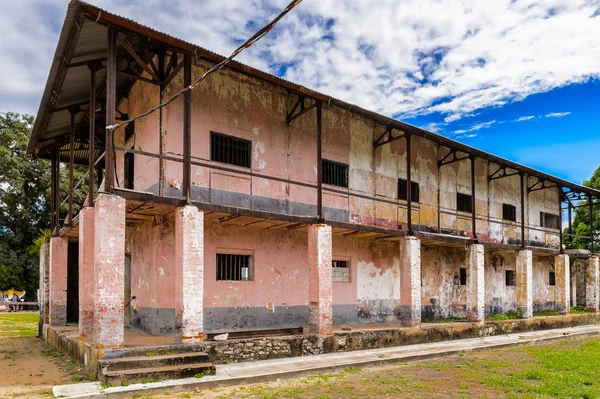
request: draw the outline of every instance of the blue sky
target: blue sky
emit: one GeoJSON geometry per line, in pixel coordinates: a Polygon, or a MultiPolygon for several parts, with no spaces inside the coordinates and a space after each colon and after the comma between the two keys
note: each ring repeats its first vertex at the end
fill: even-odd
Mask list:
{"type": "Polygon", "coordinates": [[[523,100],[496,107],[487,107],[476,111],[472,117],[464,117],[457,121],[445,123],[443,114],[437,113],[403,119],[408,123],[423,127],[429,127],[441,134],[475,147],[569,180],[579,183],[588,178],[600,164],[600,80],[591,80],[585,83],[573,84],[529,96],[523,100]]]}
{"type": "MultiPolygon", "coordinates": [[[[402,0],[339,0],[335,1],[305,0],[258,44],[241,54],[240,61],[335,97],[434,131],[492,153],[578,183],[590,177],[600,159],[600,0],[402,0]]],[[[2,3],[0,7],[0,51],[4,55],[0,64],[0,112],[12,111],[36,114],[67,7],[68,0],[23,0],[2,3]]],[[[101,7],[222,54],[228,54],[287,4],[288,0],[203,0],[200,7],[197,0],[89,0],[101,7]]]]}

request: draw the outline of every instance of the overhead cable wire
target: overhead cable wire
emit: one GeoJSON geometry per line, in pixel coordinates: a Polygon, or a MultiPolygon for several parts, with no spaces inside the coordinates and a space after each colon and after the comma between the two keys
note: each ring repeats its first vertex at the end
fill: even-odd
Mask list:
{"type": "Polygon", "coordinates": [[[249,48],[263,37],[290,11],[303,0],[293,0],[281,13],[268,24],[258,31],[251,37],[234,51],[229,57],[216,64],[193,82],[189,86],[185,87],[162,103],[130,119],[126,120],[114,125],[110,125],[106,126],[106,130],[113,131],[125,125],[150,114],[159,109],[164,107],[173,101],[187,91],[191,91],[196,87],[211,74],[221,69],[240,53],[245,49],[249,48]]]}

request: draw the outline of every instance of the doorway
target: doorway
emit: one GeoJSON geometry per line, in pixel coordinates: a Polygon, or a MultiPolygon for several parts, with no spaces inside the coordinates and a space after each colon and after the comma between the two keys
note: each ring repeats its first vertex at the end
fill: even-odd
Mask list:
{"type": "Polygon", "coordinates": [[[79,319],[79,242],[69,242],[68,246],[67,261],[67,306],[66,310],[67,318],[67,323],[78,323],[79,319]]]}

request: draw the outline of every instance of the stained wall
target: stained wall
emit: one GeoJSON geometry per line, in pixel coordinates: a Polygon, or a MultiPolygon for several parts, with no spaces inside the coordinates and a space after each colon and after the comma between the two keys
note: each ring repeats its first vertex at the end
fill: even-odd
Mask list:
{"type": "MultiPolygon", "coordinates": [[[[308,216],[316,216],[316,115],[312,110],[287,125],[284,120],[298,98],[280,87],[231,70],[223,70],[207,79],[192,92],[192,195],[194,200],[262,211],[308,216]],[[210,135],[213,131],[252,141],[251,169],[221,164],[210,160],[210,135]]],[[[395,229],[406,228],[406,201],[398,200],[398,178],[406,179],[406,142],[404,138],[375,149],[371,143],[385,132],[383,127],[364,117],[323,104],[323,158],[349,165],[349,188],[324,185],[323,197],[326,219],[395,229]]],[[[438,232],[466,237],[472,236],[471,213],[457,212],[457,193],[471,194],[471,161],[467,159],[438,167],[438,160],[445,157],[449,150],[429,139],[413,136],[411,148],[411,178],[420,185],[420,201],[413,203],[413,222],[415,231],[438,232]]],[[[497,170],[498,166],[477,157],[475,164],[477,231],[479,241],[506,244],[521,243],[520,179],[518,175],[490,181],[487,177],[497,170]],[[502,220],[502,203],[514,205],[517,210],[517,222],[502,220]]],[[[127,145],[157,154],[161,149],[167,157],[182,159],[183,99],[179,98],[161,111],[135,125],[135,138],[127,145]]],[[[161,182],[164,186],[163,195],[181,196],[182,163],[171,160],[159,160],[136,153],[135,158],[135,189],[158,193],[161,182]],[[162,162],[163,176],[159,176],[159,162],[162,162]]],[[[558,247],[558,231],[540,227],[539,211],[558,214],[557,188],[551,188],[526,194],[526,238],[535,245],[558,247]]],[[[132,115],[148,108],[158,100],[158,88],[143,82],[136,82],[125,108],[132,115]]],[[[182,72],[167,87],[164,94],[165,99],[183,86],[182,72]]],[[[205,61],[196,61],[191,75],[197,76],[210,66],[205,61]]],[[[527,178],[527,187],[535,185],[536,179],[527,178]]]]}

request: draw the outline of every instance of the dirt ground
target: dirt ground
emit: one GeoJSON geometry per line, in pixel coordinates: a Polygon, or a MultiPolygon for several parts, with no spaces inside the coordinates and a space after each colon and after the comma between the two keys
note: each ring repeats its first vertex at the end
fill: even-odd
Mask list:
{"type": "MultiPolygon", "coordinates": [[[[287,398],[335,399],[350,398],[589,398],[600,398],[600,337],[581,339],[568,339],[538,345],[486,351],[412,363],[404,363],[367,369],[349,368],[341,373],[320,375],[312,377],[261,384],[215,389],[199,392],[153,395],[151,399],[190,398],[207,398],[216,399],[239,398],[264,399],[287,398]]],[[[133,398],[150,398],[134,393],[133,398]]]]}
{"type": "MultiPolygon", "coordinates": [[[[486,351],[412,363],[403,363],[367,369],[348,368],[344,372],[268,383],[207,390],[147,396],[137,392],[130,396],[136,399],[206,398],[215,399],[239,398],[258,399],[295,398],[328,399],[357,398],[600,398],[600,337],[580,339],[567,339],[536,345],[486,351]]],[[[19,398],[52,398],[51,385],[75,383],[88,380],[85,371],[58,351],[35,337],[37,330],[37,313],[0,313],[0,399],[19,398]]]]}
{"type": "Polygon", "coordinates": [[[36,338],[38,313],[0,313],[0,399],[17,398],[52,398],[51,389],[53,385],[86,380],[85,371],[54,348],[45,344],[41,339],[36,338]]]}

